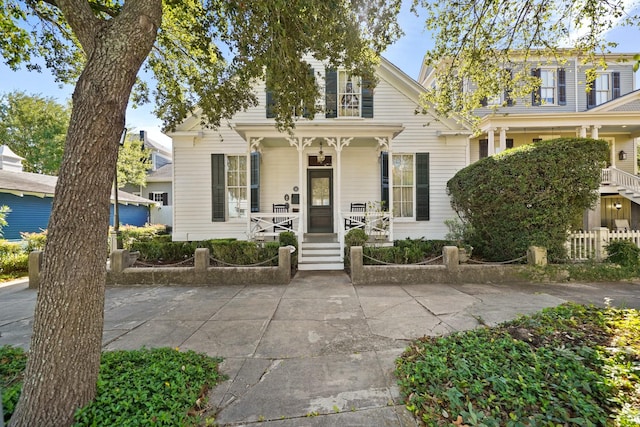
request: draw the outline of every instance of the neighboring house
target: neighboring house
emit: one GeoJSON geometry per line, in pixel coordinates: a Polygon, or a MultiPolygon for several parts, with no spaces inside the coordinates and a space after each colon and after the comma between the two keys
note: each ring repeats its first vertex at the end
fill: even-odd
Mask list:
{"type": "Polygon", "coordinates": [[[362,227],[382,243],[405,238],[443,239],[447,231],[443,221],[454,217],[446,190],[446,183],[455,173],[469,163],[469,130],[452,120],[435,117],[430,110],[422,115],[419,98],[424,88],[384,58],[376,72],[378,82],[375,88],[342,70],[330,70],[316,60],[308,59],[325,96],[321,102],[325,110],[312,120],[300,117],[292,134],[278,132],[268,106],[274,99],[262,83],[254,87],[261,104],[236,114],[230,124],[213,131],[203,128],[197,116],[188,117],[172,134],[174,161],[174,213],[173,240],[192,241],[216,238],[269,239],[286,230],[295,232],[300,243],[299,269],[341,269],[345,228],[345,224],[362,227]],[[352,204],[367,204],[366,212],[352,212],[352,204]],[[379,209],[380,202],[391,209],[379,209]]]}
{"type": "MultiPolygon", "coordinates": [[[[633,54],[612,54],[606,56],[607,69],[597,69],[597,76],[591,91],[587,92],[585,71],[588,67],[577,57],[569,57],[561,65],[556,62],[543,60],[544,66],[524,64],[517,64],[513,67],[524,66],[531,69],[531,74],[541,79],[542,84],[538,91],[525,99],[509,99],[508,92],[490,101],[476,113],[481,117],[479,127],[482,133],[479,137],[470,139],[467,156],[469,163],[506,149],[532,143],[538,140],[566,137],[586,137],[602,139],[610,144],[610,159],[602,174],[601,197],[597,207],[585,215],[583,227],[587,229],[603,226],[612,229],[626,221],[631,228],[640,230],[640,179],[637,175],[637,140],[640,135],[640,96],[633,67],[633,54]],[[490,104],[505,105],[493,109],[490,104]]],[[[419,80],[426,87],[430,87],[434,79],[433,70],[423,65],[419,80]]]]}
{"type": "Polygon", "coordinates": [[[156,206],[151,209],[149,222],[155,224],[163,224],[171,227],[173,222],[172,215],[172,199],[173,175],[172,154],[166,147],[150,138],[145,130],[140,130],[140,140],[144,142],[144,147],[151,151],[151,170],[147,173],[146,186],[124,185],[123,190],[139,196],[147,198],[156,202],[156,206]]]}
{"type": "MultiPolygon", "coordinates": [[[[0,171],[0,206],[6,205],[12,210],[6,217],[8,224],[2,231],[3,237],[10,240],[21,239],[20,232],[39,232],[47,228],[53,200],[57,177],[46,175],[22,172],[21,159],[10,151],[7,146],[0,146],[0,171]],[[15,167],[17,157],[19,166],[15,167]]],[[[154,202],[119,190],[118,194],[120,223],[124,225],[132,225],[141,226],[149,221],[149,208],[154,202]]],[[[111,223],[113,223],[113,203],[111,209],[111,223]]]]}

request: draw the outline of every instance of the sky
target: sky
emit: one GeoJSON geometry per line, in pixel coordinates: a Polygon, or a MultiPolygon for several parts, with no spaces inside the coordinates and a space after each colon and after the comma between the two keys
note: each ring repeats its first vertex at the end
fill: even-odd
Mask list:
{"type": "MultiPolygon", "coordinates": [[[[433,44],[429,34],[424,31],[424,17],[417,17],[409,11],[411,1],[404,0],[402,9],[398,18],[400,27],[405,35],[388,48],[382,55],[414,79],[418,77],[424,55],[433,44]]],[[[23,70],[16,72],[9,69],[4,63],[0,63],[0,94],[17,90],[54,98],[61,103],[66,103],[71,97],[73,90],[71,85],[61,85],[55,82],[49,71],[44,69],[42,73],[30,72],[23,70]]],[[[169,145],[171,140],[161,133],[161,121],[152,114],[152,108],[151,103],[136,109],[128,108],[126,126],[131,129],[147,131],[150,137],[156,141],[169,145]]],[[[612,30],[607,36],[608,41],[615,41],[620,43],[615,52],[634,53],[640,52],[640,25],[612,30]]]]}

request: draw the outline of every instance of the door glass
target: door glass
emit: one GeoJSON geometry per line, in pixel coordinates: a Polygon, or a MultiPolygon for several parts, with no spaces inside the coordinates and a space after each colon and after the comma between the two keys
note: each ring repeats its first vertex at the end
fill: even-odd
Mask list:
{"type": "Polygon", "coordinates": [[[312,193],[311,196],[312,206],[330,206],[330,187],[329,189],[330,179],[327,177],[323,177],[321,178],[312,178],[311,185],[311,189],[312,193]]]}

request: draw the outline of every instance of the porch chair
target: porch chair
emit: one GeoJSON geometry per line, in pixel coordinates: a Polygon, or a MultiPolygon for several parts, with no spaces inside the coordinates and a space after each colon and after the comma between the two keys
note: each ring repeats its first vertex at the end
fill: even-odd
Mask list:
{"type": "Polygon", "coordinates": [[[626,231],[630,230],[629,220],[625,219],[616,219],[615,221],[614,219],[615,226],[615,230],[618,231],[626,231]]]}
{"type": "Polygon", "coordinates": [[[353,216],[345,218],[345,229],[358,228],[364,228],[365,217],[364,213],[366,212],[366,203],[350,203],[350,212],[354,213],[355,212],[359,213],[363,213],[363,215],[353,216]]]}
{"type": "MultiPolygon", "coordinates": [[[[293,221],[287,216],[281,216],[277,217],[273,217],[272,221],[274,225],[274,233],[278,230],[290,231],[293,227],[293,221]]],[[[289,213],[289,204],[273,204],[273,213],[289,213]]]]}

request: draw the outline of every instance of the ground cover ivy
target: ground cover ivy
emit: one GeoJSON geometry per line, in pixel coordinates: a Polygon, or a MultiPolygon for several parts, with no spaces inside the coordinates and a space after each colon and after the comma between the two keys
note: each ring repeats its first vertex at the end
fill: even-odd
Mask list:
{"type": "MultiPolygon", "coordinates": [[[[186,426],[197,425],[201,421],[199,415],[204,412],[207,391],[222,379],[218,372],[218,365],[222,360],[191,351],[182,352],[177,349],[158,348],[129,351],[115,351],[103,353],[98,381],[96,398],[88,405],[77,412],[75,426],[119,425],[136,426],[186,426]]],[[[5,421],[10,418],[20,393],[22,375],[26,362],[26,355],[22,350],[14,347],[6,346],[0,348],[0,385],[3,391],[3,402],[5,421]]]]}
{"type": "Polygon", "coordinates": [[[568,304],[507,323],[494,328],[485,328],[434,338],[425,337],[412,343],[398,361],[396,373],[407,407],[427,426],[451,425],[492,426],[618,425],[623,426],[639,425],[640,419],[639,405],[640,399],[640,315],[637,310],[602,309],[568,304]]]}

